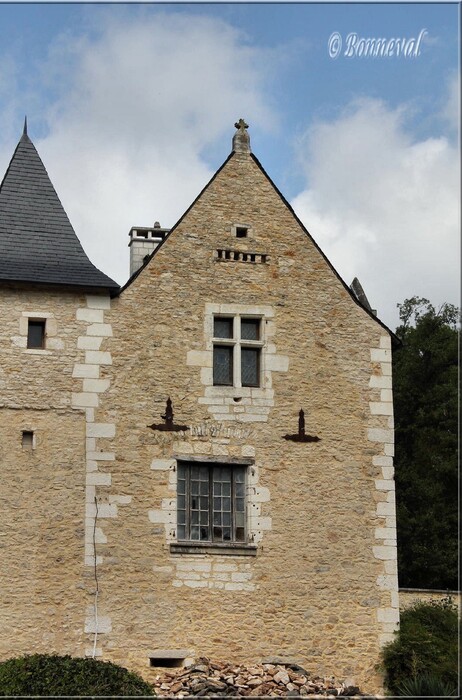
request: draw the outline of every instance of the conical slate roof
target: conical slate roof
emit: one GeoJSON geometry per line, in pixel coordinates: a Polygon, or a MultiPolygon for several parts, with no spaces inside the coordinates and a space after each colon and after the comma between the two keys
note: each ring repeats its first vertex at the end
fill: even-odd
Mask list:
{"type": "Polygon", "coordinates": [[[89,260],[78,239],[40,158],[24,127],[24,132],[16,148],[0,188],[0,281],[10,281],[110,289],[118,289],[119,285],[95,267],[89,260]]]}

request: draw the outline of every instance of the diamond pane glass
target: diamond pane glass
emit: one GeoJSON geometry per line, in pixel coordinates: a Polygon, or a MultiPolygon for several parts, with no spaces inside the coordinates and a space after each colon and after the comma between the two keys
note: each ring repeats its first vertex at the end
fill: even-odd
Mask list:
{"type": "Polygon", "coordinates": [[[222,385],[233,386],[233,348],[228,346],[219,346],[215,345],[213,349],[213,385],[222,385]]]}
{"type": "Polygon", "coordinates": [[[247,340],[260,340],[260,319],[241,319],[241,338],[247,340]]]}
{"type": "Polygon", "coordinates": [[[233,338],[233,318],[214,317],[214,338],[225,338],[229,339],[233,338]]]}
{"type": "Polygon", "coordinates": [[[259,386],[259,367],[260,349],[242,348],[241,353],[241,378],[242,386],[259,386]]]}

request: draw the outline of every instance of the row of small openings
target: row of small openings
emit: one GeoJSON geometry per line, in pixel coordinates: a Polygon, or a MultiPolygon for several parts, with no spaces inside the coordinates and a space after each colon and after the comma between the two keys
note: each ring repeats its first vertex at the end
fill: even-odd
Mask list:
{"type": "Polygon", "coordinates": [[[269,256],[267,254],[253,253],[247,253],[245,252],[227,249],[217,249],[216,253],[217,255],[217,260],[224,261],[236,261],[240,262],[261,263],[265,263],[269,260],[269,256]]]}

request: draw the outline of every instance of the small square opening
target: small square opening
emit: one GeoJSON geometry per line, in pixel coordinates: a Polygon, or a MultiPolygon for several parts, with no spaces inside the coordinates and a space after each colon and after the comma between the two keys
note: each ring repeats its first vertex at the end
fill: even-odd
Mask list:
{"type": "Polygon", "coordinates": [[[240,226],[236,226],[236,230],[235,228],[237,238],[243,238],[247,237],[248,233],[248,227],[240,226]]]}
{"type": "Polygon", "coordinates": [[[34,432],[32,431],[22,431],[22,447],[26,449],[33,449],[34,447],[34,432]]]}

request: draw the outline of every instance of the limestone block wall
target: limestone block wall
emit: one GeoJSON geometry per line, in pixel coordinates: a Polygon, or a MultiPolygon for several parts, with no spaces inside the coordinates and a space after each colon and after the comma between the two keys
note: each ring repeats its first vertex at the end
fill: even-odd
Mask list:
{"type": "Polygon", "coordinates": [[[396,560],[390,339],[388,333],[355,302],[251,156],[241,152],[230,158],[135,280],[113,301],[103,295],[5,290],[3,312],[6,321],[1,339],[0,401],[8,420],[8,430],[0,430],[9,471],[9,515],[1,533],[15,577],[6,583],[6,634],[1,651],[61,651],[113,660],[152,677],[151,659],[182,654],[252,662],[275,656],[309,667],[313,672],[353,680],[370,693],[379,690],[382,682],[376,668],[381,646],[391,637],[399,618],[396,560]],[[246,541],[235,547],[191,547],[179,542],[177,530],[177,477],[178,461],[239,464],[246,472],[246,541]],[[213,317],[217,314],[258,317],[262,325],[260,386],[213,386],[213,317]],[[34,351],[27,349],[27,315],[46,320],[46,348],[34,351]],[[160,431],[151,427],[162,422],[169,396],[179,431],[160,431]],[[299,409],[305,411],[306,433],[318,440],[300,443],[287,438],[297,433],[299,409]],[[22,431],[32,431],[35,437],[29,453],[21,443],[22,431]],[[25,588],[15,599],[14,584],[22,574],[25,588]],[[247,236],[235,236],[245,221],[247,236]]]}
{"type": "Polygon", "coordinates": [[[90,471],[104,454],[91,455],[92,439],[86,434],[100,395],[108,381],[100,377],[99,369],[105,357],[99,346],[110,332],[100,321],[109,299],[62,290],[3,288],[0,295],[0,315],[3,323],[0,341],[0,404],[2,420],[0,427],[0,460],[2,469],[0,558],[2,590],[0,653],[2,657],[39,651],[83,655],[85,650],[84,622],[88,598],[84,570],[88,532],[85,528],[85,494],[90,488],[86,465],[90,471]],[[43,348],[27,348],[28,318],[45,320],[45,342],[43,348]],[[23,439],[23,432],[33,435],[31,441],[23,439]]]}
{"type": "Polygon", "coordinates": [[[83,631],[82,624],[85,601],[81,579],[83,548],[82,500],[84,496],[85,433],[84,411],[71,408],[72,372],[76,359],[78,327],[75,318],[75,309],[83,299],[77,294],[64,291],[3,288],[0,295],[0,317],[3,323],[0,338],[0,460],[2,479],[0,494],[0,585],[1,589],[0,624],[0,658],[24,653],[55,652],[78,655],[83,652],[83,631]],[[45,348],[27,349],[28,318],[45,320],[45,348]],[[32,436],[31,440],[23,440],[23,432],[32,436]]]}
{"type": "Polygon", "coordinates": [[[253,160],[245,155],[232,157],[156,253],[150,263],[104,314],[112,328],[110,386],[98,402],[98,422],[115,424],[115,433],[104,438],[101,448],[114,454],[110,484],[97,485],[97,494],[108,499],[121,494],[132,499],[102,526],[106,541],[97,542],[99,605],[112,624],[98,642],[103,657],[128,664],[150,678],[150,656],[180,649],[191,655],[250,661],[278,655],[309,666],[313,671],[351,678],[370,691],[381,688],[376,668],[381,646],[397,623],[397,597],[392,464],[391,365],[388,333],[357,306],[253,160]],[[176,547],[176,472],[178,460],[189,456],[206,460],[249,459],[247,505],[248,551],[236,554],[217,549],[192,552],[176,547]],[[248,391],[211,385],[211,319],[214,313],[258,313],[268,329],[262,359],[264,384],[248,391]],[[173,402],[174,421],[188,429],[175,433],[156,431],[147,426],[162,422],[168,396],[173,402]],[[316,443],[297,443],[283,438],[298,431],[298,412],[304,408],[307,434],[320,438],[316,443]],[[236,222],[249,222],[249,236],[233,238],[236,222]],[[240,254],[219,258],[218,251],[237,250],[240,254]]]}

